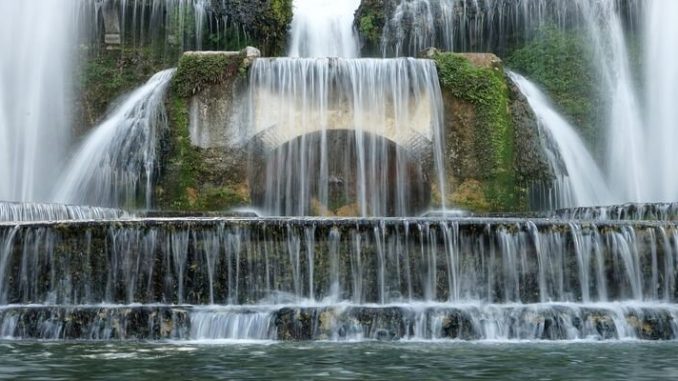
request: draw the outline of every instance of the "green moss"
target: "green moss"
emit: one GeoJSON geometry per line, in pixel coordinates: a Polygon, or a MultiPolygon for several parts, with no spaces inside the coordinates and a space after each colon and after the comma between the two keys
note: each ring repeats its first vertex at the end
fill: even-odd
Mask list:
{"type": "Polygon", "coordinates": [[[165,176],[166,182],[159,197],[164,206],[177,210],[192,210],[197,192],[197,180],[201,164],[200,158],[196,149],[191,145],[189,127],[189,114],[187,101],[183,98],[173,95],[169,101],[168,110],[171,126],[170,135],[171,147],[169,167],[171,168],[172,176],[165,176]]]}
{"type": "Polygon", "coordinates": [[[217,54],[201,54],[185,54],[180,58],[178,68],[172,82],[172,90],[177,96],[187,98],[199,92],[207,86],[220,83],[226,79],[239,73],[243,58],[239,55],[217,54]]]}
{"type": "Polygon", "coordinates": [[[228,182],[228,176],[224,175],[224,184],[213,185],[207,180],[214,170],[205,161],[205,151],[191,143],[190,132],[189,97],[180,95],[177,91],[173,91],[170,95],[167,105],[170,123],[170,131],[165,145],[170,149],[165,153],[163,174],[160,183],[156,189],[156,194],[159,206],[164,209],[177,210],[207,211],[222,210],[249,204],[249,191],[239,178],[237,183],[228,182]]]}
{"type": "MultiPolygon", "coordinates": [[[[480,161],[481,178],[477,179],[482,183],[482,187],[471,187],[475,189],[483,189],[485,197],[465,195],[463,199],[483,200],[482,204],[491,210],[507,210],[521,208],[515,182],[515,172],[513,167],[514,155],[514,128],[509,109],[509,91],[503,71],[498,68],[486,68],[476,66],[460,55],[452,53],[438,53],[434,57],[438,67],[438,73],[443,91],[459,100],[473,105],[475,110],[475,134],[477,138],[473,142],[475,155],[480,161]]],[[[478,210],[479,205],[468,205],[478,210]]],[[[469,194],[469,189],[463,191],[469,194]]]]}
{"type": "Polygon", "coordinates": [[[598,138],[597,127],[602,114],[600,102],[592,102],[592,99],[598,99],[600,81],[596,79],[592,60],[593,55],[589,50],[587,43],[583,38],[587,34],[574,31],[564,31],[551,25],[540,29],[535,38],[523,47],[513,52],[509,57],[507,61],[510,67],[542,85],[552,98],[554,102],[579,130],[590,143],[595,144],[598,138]]]}
{"type": "Polygon", "coordinates": [[[89,51],[83,50],[83,64],[79,72],[80,102],[82,112],[81,123],[90,126],[102,117],[112,102],[123,94],[132,90],[146,81],[155,73],[165,68],[164,63],[149,49],[124,49],[120,50],[102,50],[91,56],[89,51]]]}
{"type": "Polygon", "coordinates": [[[270,5],[270,14],[273,20],[280,24],[289,24],[293,16],[293,10],[292,1],[286,0],[271,0],[270,5]]]}
{"type": "Polygon", "coordinates": [[[378,44],[381,38],[382,33],[381,28],[377,26],[377,16],[372,13],[368,13],[360,18],[359,23],[359,31],[361,35],[364,39],[370,43],[374,44],[378,44]]]}
{"type": "Polygon", "coordinates": [[[275,56],[283,53],[288,37],[288,30],[293,17],[293,0],[261,0],[257,1],[233,0],[225,0],[224,7],[217,7],[221,12],[219,17],[229,20],[227,30],[225,44],[227,48],[231,47],[239,50],[248,45],[257,46],[266,56],[275,56]]]}
{"type": "Polygon", "coordinates": [[[386,9],[390,6],[394,6],[397,4],[385,4],[383,0],[363,0],[355,14],[355,26],[359,33],[363,45],[362,49],[364,55],[381,55],[381,39],[384,27],[387,21],[387,15],[392,10],[386,9]]]}

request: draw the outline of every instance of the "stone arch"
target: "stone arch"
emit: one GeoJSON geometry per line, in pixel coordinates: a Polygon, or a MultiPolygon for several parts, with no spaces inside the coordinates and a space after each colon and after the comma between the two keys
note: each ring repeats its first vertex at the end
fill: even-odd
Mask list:
{"type": "MultiPolygon", "coordinates": [[[[254,205],[265,210],[266,214],[295,215],[384,216],[412,215],[427,209],[431,199],[431,175],[429,165],[420,159],[420,152],[412,152],[409,147],[385,136],[358,129],[338,129],[320,130],[316,129],[302,135],[296,135],[268,149],[258,149],[250,172],[251,197],[254,205]],[[362,142],[362,151],[358,143],[360,138],[362,142]]],[[[263,144],[259,137],[257,143],[263,144]]]]}

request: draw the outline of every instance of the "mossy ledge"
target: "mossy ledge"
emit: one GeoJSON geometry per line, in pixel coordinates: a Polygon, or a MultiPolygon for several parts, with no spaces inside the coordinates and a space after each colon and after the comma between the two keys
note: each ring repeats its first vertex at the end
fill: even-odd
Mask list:
{"type": "Polygon", "coordinates": [[[243,65],[243,58],[240,52],[187,52],[180,58],[176,74],[172,82],[172,93],[178,97],[184,98],[188,98],[203,90],[206,86],[219,84],[239,73],[243,65]]]}

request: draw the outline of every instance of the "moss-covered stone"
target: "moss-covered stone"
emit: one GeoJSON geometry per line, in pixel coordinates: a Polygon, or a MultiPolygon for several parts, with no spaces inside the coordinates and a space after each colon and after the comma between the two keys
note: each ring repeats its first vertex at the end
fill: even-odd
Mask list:
{"type": "Polygon", "coordinates": [[[168,66],[163,61],[149,49],[133,49],[129,48],[113,50],[102,49],[93,51],[83,48],[81,55],[82,64],[78,73],[78,91],[79,97],[76,103],[76,132],[82,133],[86,131],[100,120],[114,101],[124,94],[134,89],[146,81],[154,74],[168,66]]]}
{"type": "Polygon", "coordinates": [[[451,53],[435,53],[432,57],[437,63],[445,106],[448,111],[445,125],[448,155],[446,161],[448,176],[452,176],[450,183],[452,190],[447,201],[458,206],[479,211],[521,210],[526,208],[515,182],[514,157],[514,128],[509,109],[509,88],[500,61],[495,55],[463,55],[451,53]],[[471,195],[475,191],[483,194],[471,195]],[[465,183],[472,186],[460,186],[465,183]]]}
{"type": "MultiPolygon", "coordinates": [[[[191,113],[200,112],[195,106],[206,102],[213,107],[219,106],[218,110],[214,109],[205,111],[211,116],[217,116],[217,119],[227,119],[222,113],[236,113],[233,93],[244,78],[249,60],[245,54],[226,52],[192,52],[183,54],[172,83],[167,108],[170,121],[169,133],[163,140],[163,168],[156,190],[157,206],[166,210],[186,210],[199,211],[222,210],[250,204],[249,187],[246,180],[246,152],[242,149],[226,146],[203,145],[191,140],[191,123],[196,123],[196,118],[192,118],[191,113]]],[[[225,124],[213,127],[218,130],[228,128],[225,124]]]]}
{"type": "Polygon", "coordinates": [[[218,84],[238,74],[243,60],[242,56],[236,52],[232,54],[220,52],[194,52],[185,54],[180,58],[178,68],[172,83],[172,90],[178,97],[187,98],[199,92],[209,85],[218,84]]]}
{"type": "Polygon", "coordinates": [[[388,20],[388,16],[392,14],[397,3],[392,0],[363,0],[355,14],[355,26],[359,33],[363,46],[363,55],[379,55],[381,40],[384,28],[388,20]]]}
{"type": "Polygon", "coordinates": [[[601,91],[592,60],[593,54],[584,38],[587,34],[577,32],[577,30],[567,31],[548,25],[535,34],[536,37],[521,48],[513,51],[506,61],[513,70],[520,72],[544,87],[555,103],[591,145],[595,145],[599,138],[599,127],[604,105],[599,102],[592,102],[591,99],[598,99],[601,91]]]}
{"type": "Polygon", "coordinates": [[[229,20],[230,26],[228,38],[236,41],[229,41],[234,44],[233,49],[240,49],[247,45],[257,45],[267,56],[275,56],[283,53],[288,38],[287,33],[293,17],[293,0],[224,0],[222,5],[222,0],[213,0],[212,8],[220,19],[229,20]]]}

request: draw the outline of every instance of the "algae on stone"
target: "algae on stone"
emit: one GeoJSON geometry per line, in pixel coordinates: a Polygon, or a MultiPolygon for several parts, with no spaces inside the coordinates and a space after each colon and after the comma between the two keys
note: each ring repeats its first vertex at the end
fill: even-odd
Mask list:
{"type": "Polygon", "coordinates": [[[206,113],[219,118],[228,113],[235,113],[237,108],[233,94],[237,92],[245,75],[250,60],[245,51],[241,53],[235,52],[193,52],[185,53],[180,60],[176,75],[173,79],[168,104],[168,111],[170,122],[170,130],[163,140],[163,168],[156,190],[157,203],[162,209],[199,211],[222,210],[250,204],[249,187],[247,181],[247,153],[245,147],[226,147],[220,142],[214,146],[193,141],[191,134],[191,123],[196,123],[195,118],[191,119],[191,105],[205,100],[212,105],[216,105],[220,108],[206,113]]]}
{"type": "Polygon", "coordinates": [[[501,60],[493,54],[483,53],[456,54],[433,51],[430,56],[437,64],[446,116],[444,135],[447,155],[445,161],[448,178],[448,194],[447,204],[476,211],[520,211],[528,209],[527,200],[528,184],[532,181],[548,179],[548,170],[537,139],[536,125],[522,122],[512,112],[519,109],[516,105],[518,100],[504,72],[501,60]],[[525,171],[519,166],[522,162],[532,162],[525,171]]]}

